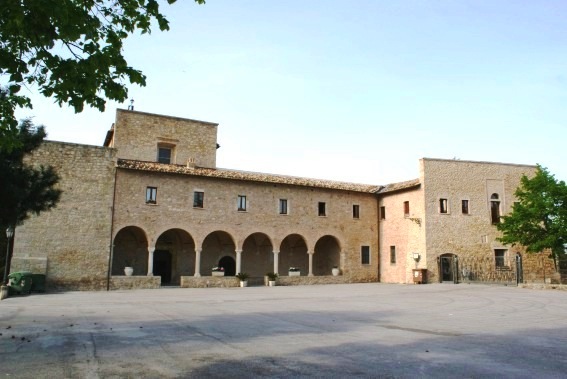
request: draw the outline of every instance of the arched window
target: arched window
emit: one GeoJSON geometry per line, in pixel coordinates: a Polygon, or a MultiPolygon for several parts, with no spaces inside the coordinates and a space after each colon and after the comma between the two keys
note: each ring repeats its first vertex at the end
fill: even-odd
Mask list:
{"type": "Polygon", "coordinates": [[[494,192],[491,196],[490,206],[491,214],[491,220],[492,224],[496,224],[500,223],[500,219],[501,215],[500,210],[500,204],[499,195],[495,193],[494,192]]]}

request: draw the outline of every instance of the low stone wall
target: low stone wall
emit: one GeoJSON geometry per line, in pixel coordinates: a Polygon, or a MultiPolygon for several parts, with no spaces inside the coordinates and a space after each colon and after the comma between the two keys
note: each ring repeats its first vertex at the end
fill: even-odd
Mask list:
{"type": "Polygon", "coordinates": [[[197,288],[218,287],[225,288],[232,287],[236,287],[240,286],[239,281],[236,277],[232,276],[228,277],[222,277],[204,276],[200,277],[188,276],[181,276],[180,285],[181,288],[197,288]]]}
{"type": "Polygon", "coordinates": [[[113,290],[145,289],[155,289],[160,288],[161,284],[161,276],[112,276],[110,280],[110,289],[113,290]]]}
{"type": "Polygon", "coordinates": [[[567,285],[557,284],[553,284],[533,283],[523,283],[525,284],[520,284],[519,287],[524,288],[530,289],[551,290],[560,290],[567,291],[567,285]]]}
{"type": "Polygon", "coordinates": [[[350,279],[344,276],[281,276],[277,278],[276,285],[281,286],[309,285],[337,284],[353,283],[350,279]]]}
{"type": "MultiPolygon", "coordinates": [[[[279,276],[275,285],[282,286],[309,285],[338,284],[353,283],[361,282],[358,279],[356,282],[345,276],[295,276],[291,277],[287,276],[279,276]]],[[[204,276],[200,277],[188,276],[181,276],[181,288],[197,288],[218,287],[222,287],[226,288],[239,286],[239,280],[234,277],[220,277],[204,276]]],[[[248,286],[260,286],[267,285],[267,277],[261,278],[255,277],[248,279],[248,286]]]]}

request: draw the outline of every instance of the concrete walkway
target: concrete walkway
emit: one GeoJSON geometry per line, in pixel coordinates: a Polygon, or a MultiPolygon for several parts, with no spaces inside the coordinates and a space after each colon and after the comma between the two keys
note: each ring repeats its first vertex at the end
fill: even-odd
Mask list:
{"type": "Polygon", "coordinates": [[[35,378],[118,378],[123,377],[174,378],[333,377],[438,378],[552,378],[567,377],[567,292],[534,290],[511,287],[439,284],[423,285],[352,284],[317,286],[140,290],[107,292],[76,292],[13,297],[0,302],[0,377],[35,378]]]}

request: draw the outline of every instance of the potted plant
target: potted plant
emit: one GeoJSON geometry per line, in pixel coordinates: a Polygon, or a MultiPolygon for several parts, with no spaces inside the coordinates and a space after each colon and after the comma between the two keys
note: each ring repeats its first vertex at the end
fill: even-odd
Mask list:
{"type": "Polygon", "coordinates": [[[278,277],[278,274],[274,272],[269,272],[265,275],[267,276],[269,281],[268,280],[268,285],[271,286],[275,286],[277,277],[278,277]]]}
{"type": "Polygon", "coordinates": [[[300,276],[300,269],[296,267],[290,267],[288,271],[288,276],[300,276]]]}
{"type": "Polygon", "coordinates": [[[132,276],[134,271],[133,267],[135,263],[135,260],[133,259],[126,259],[125,261],[124,274],[127,276],[132,276]]]}
{"type": "Polygon", "coordinates": [[[338,266],[334,266],[332,269],[332,275],[334,276],[338,276],[340,272],[340,271],[338,266]]]}
{"type": "Polygon", "coordinates": [[[247,279],[249,278],[249,274],[245,273],[239,273],[235,276],[240,280],[240,287],[247,287],[248,282],[247,279]]]}
{"type": "Polygon", "coordinates": [[[225,272],[224,273],[224,268],[219,266],[216,266],[212,268],[212,276],[224,276],[225,272]]]}

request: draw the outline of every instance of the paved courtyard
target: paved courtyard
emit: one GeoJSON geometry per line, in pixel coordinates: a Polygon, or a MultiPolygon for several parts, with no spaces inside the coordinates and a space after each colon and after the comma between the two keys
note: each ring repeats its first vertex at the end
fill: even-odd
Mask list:
{"type": "Polygon", "coordinates": [[[529,378],[552,378],[567,377],[567,291],[547,291],[494,286],[436,284],[422,285],[353,284],[349,285],[188,289],[170,288],[154,290],[103,292],[74,292],[13,297],[0,302],[0,377],[101,378],[137,377],[166,378],[341,377],[430,378],[448,377],[465,378],[498,377],[529,378]]]}

